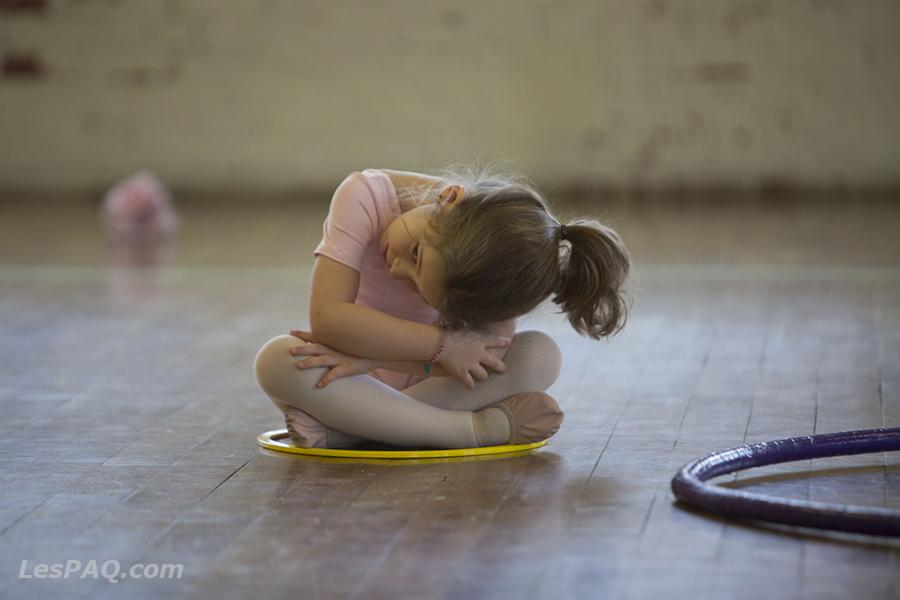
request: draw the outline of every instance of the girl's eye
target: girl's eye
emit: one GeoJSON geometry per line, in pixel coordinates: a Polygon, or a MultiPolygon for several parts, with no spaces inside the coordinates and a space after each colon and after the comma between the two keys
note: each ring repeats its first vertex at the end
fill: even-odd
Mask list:
{"type": "Polygon", "coordinates": [[[417,263],[418,261],[418,245],[417,245],[413,247],[413,257],[415,262],[417,263]]]}

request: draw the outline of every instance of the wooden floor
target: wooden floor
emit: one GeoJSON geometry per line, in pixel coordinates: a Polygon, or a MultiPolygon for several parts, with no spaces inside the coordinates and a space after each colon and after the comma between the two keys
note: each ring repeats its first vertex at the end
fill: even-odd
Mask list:
{"type": "MultiPolygon", "coordinates": [[[[19,598],[783,598],[900,598],[900,542],[893,540],[727,521],[676,506],[668,482],[681,464],[708,452],[752,441],[900,423],[900,202],[809,202],[789,204],[619,206],[594,212],[620,230],[635,257],[634,308],[625,332],[607,342],[581,338],[546,304],[520,324],[550,332],[565,352],[561,378],[550,390],[566,412],[566,422],[545,448],[527,457],[422,462],[317,460],[269,452],[256,446],[256,433],[283,426],[280,414],[253,381],[252,362],[258,348],[271,337],[307,325],[308,274],[327,205],[256,208],[212,205],[183,207],[180,237],[169,246],[136,253],[106,248],[92,206],[62,205],[38,210],[16,202],[0,206],[0,597],[19,598]],[[23,559],[29,564],[92,560],[184,565],[181,580],[18,579],[23,559]]],[[[760,469],[717,482],[786,497],[900,508],[900,455],[888,453],[760,469]]]]}

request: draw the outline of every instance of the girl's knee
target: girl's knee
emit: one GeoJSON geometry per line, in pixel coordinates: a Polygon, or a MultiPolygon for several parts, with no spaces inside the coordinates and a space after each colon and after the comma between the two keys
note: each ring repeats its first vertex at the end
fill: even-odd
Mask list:
{"type": "Polygon", "coordinates": [[[515,334],[510,352],[515,351],[517,364],[515,370],[518,386],[525,391],[544,391],[553,385],[558,378],[561,368],[562,355],[559,347],[550,335],[538,330],[527,330],[515,334]]]}
{"type": "Polygon", "coordinates": [[[290,335],[279,335],[265,343],[258,352],[254,361],[254,373],[260,387],[268,394],[278,395],[284,387],[284,381],[291,376],[295,386],[298,378],[296,374],[303,374],[296,368],[296,364],[301,358],[289,354],[290,349],[306,343],[305,341],[290,335]]]}

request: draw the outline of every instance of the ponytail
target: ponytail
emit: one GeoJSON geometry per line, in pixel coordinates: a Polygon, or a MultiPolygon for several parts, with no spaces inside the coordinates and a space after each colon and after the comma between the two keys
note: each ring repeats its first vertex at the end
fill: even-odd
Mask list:
{"type": "Polygon", "coordinates": [[[621,291],[630,270],[630,256],[617,231],[596,221],[582,219],[571,224],[559,226],[560,242],[568,240],[572,247],[563,256],[558,283],[552,301],[560,306],[567,315],[568,321],[578,333],[595,339],[616,334],[626,325],[628,308],[621,291]]]}

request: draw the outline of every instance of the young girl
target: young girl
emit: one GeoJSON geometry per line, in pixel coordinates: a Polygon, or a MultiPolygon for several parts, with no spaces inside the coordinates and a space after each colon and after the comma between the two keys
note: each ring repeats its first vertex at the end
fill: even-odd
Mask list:
{"type": "Polygon", "coordinates": [[[581,220],[563,226],[552,216],[542,195],[525,179],[485,170],[445,170],[440,176],[373,168],[349,174],[336,189],[317,249],[310,294],[310,329],[272,338],[256,354],[254,369],[260,388],[283,411],[291,440],[299,447],[348,447],[366,439],[399,446],[458,448],[534,442],[548,438],[558,430],[564,416],[555,400],[544,392],[556,381],[561,365],[560,349],[548,335],[539,331],[514,332],[516,318],[533,310],[551,294],[577,332],[595,339],[616,334],[625,324],[627,310],[621,291],[630,269],[630,257],[617,232],[593,220],[581,220]]]}

